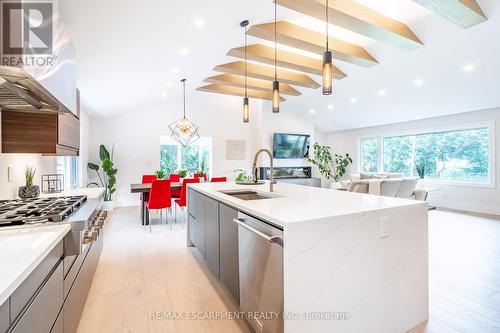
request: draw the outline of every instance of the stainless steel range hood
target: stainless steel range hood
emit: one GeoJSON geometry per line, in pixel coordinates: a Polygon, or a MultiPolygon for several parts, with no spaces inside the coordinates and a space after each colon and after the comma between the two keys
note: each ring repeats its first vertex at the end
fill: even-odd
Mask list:
{"type": "Polygon", "coordinates": [[[22,68],[4,66],[0,66],[0,107],[2,111],[17,111],[40,112],[70,113],[71,111],[39,82],[35,79],[22,68]]]}

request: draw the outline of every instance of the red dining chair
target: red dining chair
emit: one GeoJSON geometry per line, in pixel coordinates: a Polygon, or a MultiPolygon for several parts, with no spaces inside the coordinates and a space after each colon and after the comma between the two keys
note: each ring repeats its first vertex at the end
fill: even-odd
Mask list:
{"type": "MultiPolygon", "coordinates": [[[[160,210],[160,222],[162,217],[162,209],[169,209],[170,213],[172,213],[171,209],[172,203],[171,199],[170,182],[169,180],[153,180],[151,187],[150,195],[149,200],[145,204],[148,212],[149,220],[149,228],[151,233],[151,225],[150,210],[160,210]]],[[[166,214],[166,224],[168,224],[168,217],[166,214]]],[[[172,227],[170,224],[170,230],[172,227]]]]}
{"type": "Polygon", "coordinates": [[[157,176],[155,175],[143,175],[142,178],[142,184],[146,184],[151,183],[155,180],[157,180],[157,176]]]}
{"type": "Polygon", "coordinates": [[[211,177],[211,182],[227,182],[227,177],[213,177],[212,179],[211,177]]]}
{"type": "MultiPolygon", "coordinates": [[[[170,174],[169,178],[171,183],[179,183],[180,181],[180,175],[178,174],[170,174]]],[[[172,198],[180,198],[181,194],[181,189],[172,189],[171,192],[172,198]]]]}
{"type": "Polygon", "coordinates": [[[200,182],[199,178],[194,178],[192,179],[184,179],[183,182],[181,190],[181,195],[179,199],[175,200],[176,205],[175,208],[175,222],[177,222],[177,206],[178,206],[182,209],[182,208],[187,206],[187,184],[192,183],[198,183],[200,182]]]}
{"type": "MultiPolygon", "coordinates": [[[[200,177],[198,173],[195,173],[194,176],[195,179],[199,179],[200,177]]],[[[206,173],[203,177],[204,181],[207,181],[207,176],[206,173]]]]}

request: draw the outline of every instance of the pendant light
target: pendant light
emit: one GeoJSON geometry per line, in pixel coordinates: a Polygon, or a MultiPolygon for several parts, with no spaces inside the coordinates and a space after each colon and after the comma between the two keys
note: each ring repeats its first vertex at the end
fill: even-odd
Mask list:
{"type": "Polygon", "coordinates": [[[178,142],[183,146],[189,145],[193,143],[200,138],[198,131],[199,127],[190,121],[186,117],[186,79],[182,79],[181,81],[183,85],[183,118],[169,125],[169,129],[171,130],[171,138],[178,142]]]}
{"type": "Polygon", "coordinates": [[[329,49],[329,2],[330,1],[326,0],[325,12],[326,20],[326,50],[323,54],[322,80],[322,89],[323,95],[331,95],[333,88],[333,66],[332,53],[329,49]]]}
{"type": "Polygon", "coordinates": [[[275,53],[274,64],[274,79],[272,87],[272,107],[273,113],[279,113],[280,103],[279,83],[277,75],[277,30],[277,2],[279,1],[274,1],[275,8],[274,27],[274,49],[275,53]]]}
{"type": "Polygon", "coordinates": [[[245,20],[240,23],[241,27],[245,29],[245,39],[244,37],[245,45],[244,51],[245,53],[245,84],[244,88],[245,90],[243,102],[243,122],[248,124],[249,120],[249,101],[247,91],[247,27],[249,23],[249,20],[245,20]]]}

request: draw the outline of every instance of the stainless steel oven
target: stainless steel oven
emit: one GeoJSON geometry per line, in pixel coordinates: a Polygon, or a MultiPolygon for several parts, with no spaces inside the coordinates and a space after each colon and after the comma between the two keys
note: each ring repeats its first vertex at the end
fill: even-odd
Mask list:
{"type": "Polygon", "coordinates": [[[240,212],[234,222],[238,224],[240,295],[240,310],[246,313],[248,321],[256,332],[271,333],[284,332],[283,309],[284,304],[283,291],[283,247],[284,243],[282,230],[272,225],[247,215],[240,212]]]}

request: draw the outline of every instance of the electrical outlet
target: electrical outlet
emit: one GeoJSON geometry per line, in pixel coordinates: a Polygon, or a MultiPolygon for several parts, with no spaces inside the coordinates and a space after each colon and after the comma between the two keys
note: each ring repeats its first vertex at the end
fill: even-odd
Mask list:
{"type": "Polygon", "coordinates": [[[7,174],[8,176],[8,182],[12,182],[14,181],[13,168],[10,166],[8,166],[7,174]]]}
{"type": "Polygon", "coordinates": [[[389,217],[382,217],[380,220],[380,236],[381,238],[385,238],[389,237],[389,224],[390,220],[389,217]]]}

